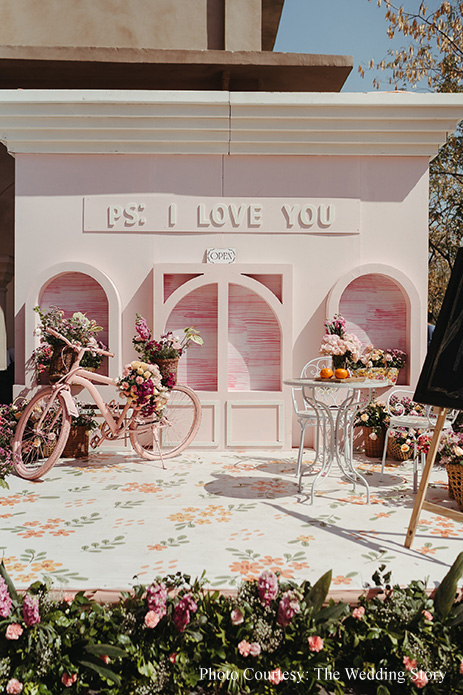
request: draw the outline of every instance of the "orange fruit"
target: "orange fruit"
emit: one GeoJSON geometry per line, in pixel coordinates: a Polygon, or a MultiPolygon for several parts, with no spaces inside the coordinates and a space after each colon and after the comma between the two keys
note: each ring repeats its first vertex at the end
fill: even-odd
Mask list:
{"type": "Polygon", "coordinates": [[[337,369],[336,369],[334,374],[336,379],[343,379],[348,378],[349,374],[349,372],[345,369],[339,368],[337,369]]]}
{"type": "Polygon", "coordinates": [[[320,377],[324,379],[328,379],[332,377],[333,375],[333,371],[329,368],[322,368],[320,372],[320,377]]]}

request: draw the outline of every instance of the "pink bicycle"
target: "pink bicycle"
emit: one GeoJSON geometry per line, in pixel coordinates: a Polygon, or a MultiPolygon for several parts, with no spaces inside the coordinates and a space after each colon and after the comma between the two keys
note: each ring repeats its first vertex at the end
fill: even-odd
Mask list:
{"type": "Polygon", "coordinates": [[[95,448],[107,440],[117,440],[128,436],[133,448],[141,457],[151,460],[161,460],[164,469],[164,460],[177,455],[193,441],[201,422],[201,407],[199,399],[192,389],[183,385],[176,385],[171,389],[161,419],[156,414],[143,416],[140,408],[128,400],[122,405],[113,401],[106,404],[93,382],[115,386],[116,382],[112,378],[88,371],[80,366],[80,362],[87,349],[114,358],[113,353],[101,349],[80,347],[72,344],[63,336],[52,329],[46,329],[53,335],[64,342],[77,353],[77,357],[69,372],[53,385],[42,388],[27,404],[18,423],[13,442],[13,450],[16,470],[21,477],[31,480],[39,478],[49,471],[60,457],[66,444],[71,426],[71,417],[77,415],[77,407],[71,392],[71,385],[77,385],[86,388],[101,413],[103,420],[98,434],[94,435],[90,442],[90,447],[95,448]]]}

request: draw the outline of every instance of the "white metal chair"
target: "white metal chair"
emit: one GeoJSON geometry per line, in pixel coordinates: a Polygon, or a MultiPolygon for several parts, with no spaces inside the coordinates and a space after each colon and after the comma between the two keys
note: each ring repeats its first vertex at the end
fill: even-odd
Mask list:
{"type": "MultiPolygon", "coordinates": [[[[409,398],[413,403],[413,398],[414,392],[406,389],[396,388],[389,395],[386,404],[386,409],[390,417],[388,428],[386,432],[385,441],[383,450],[381,472],[381,480],[383,477],[387,451],[388,440],[390,432],[396,429],[401,428],[411,431],[418,430],[422,433],[434,431],[437,419],[433,412],[433,407],[428,405],[422,406],[424,409],[423,414],[406,413],[406,407],[400,403],[405,398],[409,398]],[[398,402],[394,403],[397,397],[398,402]]],[[[417,450],[417,437],[414,435],[413,462],[413,491],[416,492],[418,485],[418,462],[421,458],[421,466],[424,467],[426,454],[417,450]]],[[[450,429],[458,413],[457,409],[449,411],[445,421],[444,430],[450,429]]]]}
{"type": "MultiPolygon", "coordinates": [[[[325,416],[303,400],[303,391],[302,387],[292,387],[292,397],[293,405],[301,430],[297,464],[297,469],[296,476],[300,479],[304,446],[305,429],[309,426],[315,427],[315,458],[312,464],[313,466],[323,454],[320,450],[320,430],[322,433],[322,438],[326,440],[326,429],[329,425],[325,416]]],[[[319,375],[321,369],[325,367],[331,368],[332,362],[331,357],[320,357],[311,360],[302,369],[300,377],[309,379],[314,378],[319,375]]],[[[322,398],[326,406],[330,409],[334,410],[338,407],[337,399],[341,397],[346,399],[346,393],[342,394],[337,390],[321,385],[322,398]]]]}

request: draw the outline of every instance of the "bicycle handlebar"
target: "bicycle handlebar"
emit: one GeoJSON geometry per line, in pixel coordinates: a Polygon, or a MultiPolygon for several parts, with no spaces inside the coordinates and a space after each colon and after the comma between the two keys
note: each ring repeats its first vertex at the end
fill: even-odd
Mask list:
{"type": "Polygon", "coordinates": [[[114,357],[114,353],[101,349],[97,347],[90,347],[78,346],[73,344],[66,338],[58,332],[53,329],[49,327],[44,329],[47,332],[66,343],[71,348],[78,352],[82,350],[87,351],[95,352],[109,357],[114,357]]]}

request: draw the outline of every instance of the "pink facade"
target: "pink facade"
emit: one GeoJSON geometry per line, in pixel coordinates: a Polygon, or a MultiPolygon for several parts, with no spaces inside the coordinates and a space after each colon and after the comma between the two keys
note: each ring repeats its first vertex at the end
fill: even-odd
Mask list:
{"type": "MultiPolygon", "coordinates": [[[[58,145],[16,151],[16,297],[17,393],[33,383],[20,366],[35,344],[32,334],[36,319],[31,308],[38,302],[85,310],[105,325],[105,338],[117,356],[108,367],[114,377],[134,355],[131,343],[136,311],[146,316],[157,333],[196,324],[206,341],[203,348],[193,347],[181,360],[180,377],[197,390],[203,402],[204,420],[196,446],[219,448],[253,446],[289,448],[298,434],[283,378],[297,376],[305,363],[318,355],[325,318],[340,310],[363,342],[407,351],[410,365],[401,380],[414,386],[426,348],[428,161],[426,151],[362,143],[342,149],[338,135],[321,148],[313,133],[298,153],[273,133],[267,136],[272,146],[264,145],[263,126],[252,124],[259,132],[242,139],[236,153],[211,141],[188,152],[177,142],[163,148],[125,146],[117,153],[84,145],[78,149],[58,145]],[[235,263],[206,263],[206,251],[211,248],[236,250],[235,263]]],[[[113,107],[124,119],[124,111],[119,103],[113,107]]],[[[274,96],[272,118],[279,101],[274,96]]]]}

